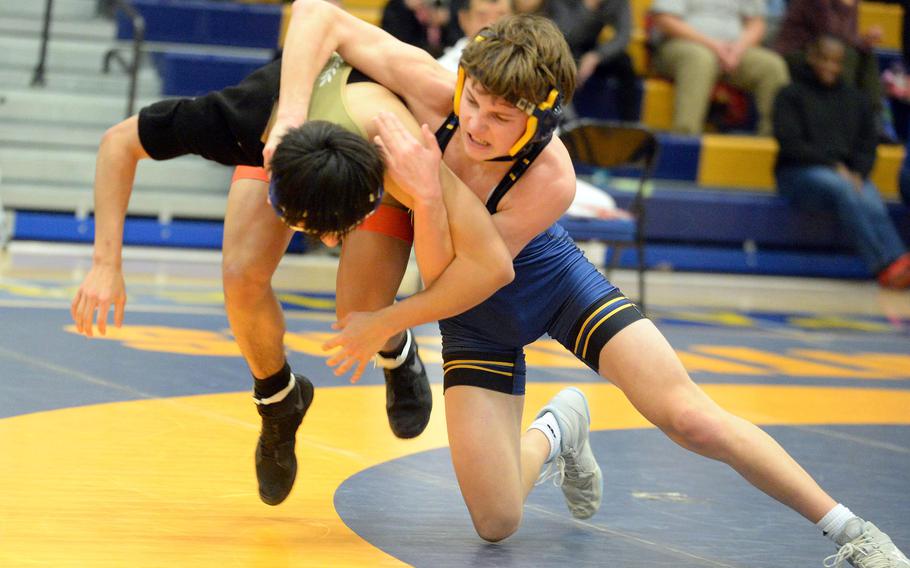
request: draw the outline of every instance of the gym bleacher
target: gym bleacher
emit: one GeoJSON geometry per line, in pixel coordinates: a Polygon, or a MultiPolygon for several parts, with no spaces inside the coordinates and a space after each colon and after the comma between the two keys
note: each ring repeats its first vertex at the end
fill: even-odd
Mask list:
{"type": "MultiPolygon", "coordinates": [[[[668,134],[674,89],[669,81],[648,75],[643,21],[651,0],[632,0],[636,28],[629,49],[641,78],[641,122],[659,132],[661,152],[648,205],[646,231],[648,267],[661,269],[854,278],[870,277],[859,258],[850,252],[833,219],[818,214],[809,218],[791,209],[775,192],[772,168],[777,149],[774,139],[753,136],[748,130],[706,133],[698,138],[668,134]]],[[[104,129],[123,118],[128,74],[116,68],[106,75],[99,71],[101,58],[108,49],[128,53],[133,35],[132,22],[121,10],[113,21],[95,16],[95,0],[55,0],[45,86],[30,86],[44,2],[0,7],[0,46],[16,57],[0,65],[0,76],[5,78],[0,109],[0,202],[13,213],[13,239],[91,242],[94,154],[104,129]]],[[[194,96],[234,83],[271,58],[286,29],[291,6],[277,2],[237,2],[206,0],[129,0],[145,21],[143,54],[136,107],[166,96],[194,96]]],[[[163,164],[141,163],[126,228],[126,244],[219,248],[230,169],[191,156],[163,164]]],[[[906,241],[910,241],[910,217],[905,206],[898,202],[897,178],[905,147],[882,144],[872,176],[906,241]]],[[[862,2],[860,26],[880,25],[886,34],[878,55],[884,66],[899,55],[901,8],[895,5],[862,2]]],[[[384,0],[346,0],[344,7],[365,20],[377,24],[384,0]]],[[[603,100],[576,100],[576,110],[585,117],[612,118],[609,92],[603,100]]],[[[597,172],[581,171],[610,192],[621,206],[631,199],[622,180],[608,180],[597,172]]],[[[632,266],[631,250],[622,263],[632,266]]]]}

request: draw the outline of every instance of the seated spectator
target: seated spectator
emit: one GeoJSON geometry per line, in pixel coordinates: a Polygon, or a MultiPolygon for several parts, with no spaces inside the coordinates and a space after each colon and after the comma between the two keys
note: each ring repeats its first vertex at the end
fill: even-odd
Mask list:
{"type": "Polygon", "coordinates": [[[380,27],[401,41],[422,48],[435,57],[441,55],[445,47],[453,44],[457,37],[451,37],[450,17],[449,4],[448,0],[388,0],[383,10],[380,27]]]}
{"type": "Polygon", "coordinates": [[[865,94],[841,80],[846,50],[842,39],[825,34],[809,46],[806,63],[794,69],[794,82],[779,93],[774,105],[774,132],[780,146],[775,172],[779,193],[798,207],[815,211],[830,210],[834,212],[856,250],[883,287],[904,289],[910,286],[910,257],[893,224],[878,191],[868,178],[876,157],[877,144],[873,111],[865,94]]]}
{"type": "MultiPolygon", "coordinates": [[[[784,56],[792,72],[794,68],[802,65],[806,59],[806,48],[814,39],[826,34],[840,38],[845,44],[845,52],[842,79],[846,84],[857,87],[865,92],[876,113],[882,112],[882,92],[880,74],[874,47],[881,41],[883,32],[880,27],[874,26],[861,35],[858,29],[858,12],[859,0],[790,0],[775,43],[775,49],[784,56]]],[[[879,124],[879,132],[885,125],[879,124]]]]}
{"type": "Polygon", "coordinates": [[[760,46],[765,32],[765,6],[763,0],[654,0],[652,6],[655,47],[653,65],[656,72],[673,80],[675,84],[675,94],[672,129],[683,134],[698,134],[702,132],[714,84],[720,79],[753,95],[759,116],[757,133],[768,136],[772,133],[771,113],[775,95],[790,80],[786,64],[777,53],[760,46]]]}
{"type": "Polygon", "coordinates": [[[457,71],[462,52],[468,43],[469,39],[474,37],[480,30],[494,23],[503,17],[513,14],[511,0],[465,0],[457,10],[458,23],[464,35],[451,46],[445,52],[438,60],[444,67],[454,72],[457,71]]]}
{"type": "Polygon", "coordinates": [[[629,0],[549,0],[542,5],[543,14],[552,19],[564,34],[578,65],[577,86],[579,92],[588,88],[603,89],[609,77],[617,80],[617,108],[619,119],[626,121],[637,121],[639,113],[639,105],[637,89],[637,79],[630,56],[626,51],[632,32],[632,20],[629,0]],[[605,42],[598,41],[605,26],[612,27],[612,35],[605,42]]]}

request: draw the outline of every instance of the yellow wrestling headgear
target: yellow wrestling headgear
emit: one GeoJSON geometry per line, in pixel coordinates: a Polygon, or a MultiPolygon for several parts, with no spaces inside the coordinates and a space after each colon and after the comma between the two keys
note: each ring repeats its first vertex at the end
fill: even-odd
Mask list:
{"type": "MultiPolygon", "coordinates": [[[[514,158],[522,151],[539,143],[548,141],[557,127],[562,114],[562,97],[556,88],[551,88],[546,100],[536,105],[522,98],[514,105],[528,115],[525,132],[509,150],[508,158],[514,158]]],[[[466,76],[466,72],[463,66],[459,65],[453,105],[455,115],[460,116],[460,107],[466,76]]],[[[484,29],[474,38],[475,42],[483,41],[489,37],[494,37],[488,29],[484,29]]]]}

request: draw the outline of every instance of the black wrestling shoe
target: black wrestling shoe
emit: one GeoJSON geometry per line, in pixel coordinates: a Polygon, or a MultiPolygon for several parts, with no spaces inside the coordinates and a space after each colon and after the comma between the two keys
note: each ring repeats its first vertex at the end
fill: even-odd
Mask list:
{"type": "Polygon", "coordinates": [[[257,409],[262,419],[262,426],[255,454],[255,461],[260,497],[263,502],[269,505],[277,505],[284,501],[290,492],[295,480],[297,469],[297,462],[295,453],[296,433],[314,397],[314,389],[312,384],[306,377],[294,375],[295,385],[283,400],[270,404],[257,404],[257,409]]]}
{"type": "MultiPolygon", "coordinates": [[[[429,422],[432,406],[432,396],[425,368],[419,356],[417,345],[409,329],[402,353],[404,360],[397,368],[383,368],[386,385],[386,403],[389,425],[397,438],[413,438],[421,434],[429,422]]],[[[388,359],[379,359],[379,365],[394,363],[388,359]]]]}

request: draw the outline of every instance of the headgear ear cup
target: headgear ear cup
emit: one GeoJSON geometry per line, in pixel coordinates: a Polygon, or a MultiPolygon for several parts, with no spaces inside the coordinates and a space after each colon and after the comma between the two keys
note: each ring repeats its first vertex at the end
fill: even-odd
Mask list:
{"type": "Polygon", "coordinates": [[[459,116],[460,104],[462,96],[466,75],[463,67],[459,64],[458,68],[457,79],[454,94],[453,110],[456,116],[459,116]]]}
{"type": "MultiPolygon", "coordinates": [[[[515,157],[521,152],[538,143],[548,141],[558,125],[562,114],[562,96],[556,88],[551,88],[546,100],[535,106],[523,99],[515,105],[528,114],[525,131],[522,135],[510,149],[507,156],[503,156],[495,159],[500,160],[515,157]]],[[[460,117],[460,107],[467,75],[463,66],[459,64],[457,78],[453,100],[453,110],[456,117],[460,117]]],[[[474,42],[479,42],[496,37],[489,28],[483,28],[474,38],[474,42]]]]}
{"type": "Polygon", "coordinates": [[[514,156],[528,145],[548,140],[558,125],[562,112],[561,102],[562,98],[558,91],[554,88],[550,92],[546,100],[535,107],[529,115],[525,132],[509,150],[509,155],[514,156]]]}

